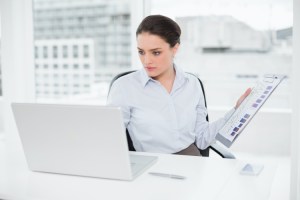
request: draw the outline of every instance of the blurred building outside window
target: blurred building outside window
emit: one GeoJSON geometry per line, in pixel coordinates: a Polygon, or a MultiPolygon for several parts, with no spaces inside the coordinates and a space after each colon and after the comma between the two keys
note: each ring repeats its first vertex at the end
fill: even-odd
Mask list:
{"type": "Polygon", "coordinates": [[[131,15],[131,0],[97,0],[93,1],[79,0],[33,0],[33,7],[34,17],[35,57],[36,97],[38,101],[55,101],[74,100],[88,98],[92,98],[96,101],[103,103],[106,101],[109,83],[114,76],[124,70],[130,70],[131,66],[131,49],[130,45],[131,41],[130,25],[131,15]],[[39,68],[46,65],[48,68],[39,68]],[[46,73],[48,76],[47,80],[45,77],[46,73]],[[50,86],[44,87],[46,83],[50,86]]]}
{"type": "Polygon", "coordinates": [[[185,70],[192,72],[199,76],[204,83],[208,101],[210,106],[232,107],[240,95],[249,87],[254,86],[256,81],[267,74],[283,74],[288,77],[278,88],[267,102],[264,108],[280,109],[287,109],[291,108],[290,83],[289,77],[292,69],[292,41],[293,19],[293,0],[285,0],[256,1],[246,0],[241,1],[233,0],[222,0],[218,1],[198,0],[193,0],[179,1],[175,3],[170,0],[151,0],[151,14],[162,14],[168,16],[177,21],[182,30],[181,45],[179,52],[174,61],[185,70]]]}

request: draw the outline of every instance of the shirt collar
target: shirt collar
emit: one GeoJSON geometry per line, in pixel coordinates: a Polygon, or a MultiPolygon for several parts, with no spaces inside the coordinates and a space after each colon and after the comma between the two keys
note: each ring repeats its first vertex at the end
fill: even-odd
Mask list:
{"type": "Polygon", "coordinates": [[[141,71],[140,75],[141,73],[141,82],[143,87],[145,87],[147,83],[151,80],[154,80],[152,78],[148,76],[144,68],[142,68],[141,71]]]}
{"type": "Polygon", "coordinates": [[[186,74],[181,68],[174,64],[174,65],[176,72],[176,76],[173,84],[173,88],[172,91],[174,91],[181,87],[188,79],[187,75],[186,74]]]}
{"type": "Polygon", "coordinates": [[[186,73],[179,67],[175,64],[174,63],[175,72],[176,70],[176,75],[175,80],[177,80],[176,82],[180,83],[180,84],[184,82],[185,82],[185,81],[187,78],[186,73]]]}

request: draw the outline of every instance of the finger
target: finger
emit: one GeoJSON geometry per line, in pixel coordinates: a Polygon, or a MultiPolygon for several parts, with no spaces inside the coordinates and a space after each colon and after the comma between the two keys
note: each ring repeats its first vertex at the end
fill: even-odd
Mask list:
{"type": "Polygon", "coordinates": [[[252,89],[250,88],[248,88],[243,95],[245,97],[246,97],[251,93],[252,89]]]}
{"type": "Polygon", "coordinates": [[[245,92],[241,97],[239,100],[240,102],[238,103],[241,103],[251,92],[252,91],[251,88],[248,88],[245,92]]]}
{"type": "Polygon", "coordinates": [[[244,93],[238,100],[236,104],[235,108],[238,108],[239,106],[250,93],[251,93],[252,89],[250,88],[248,88],[244,93]]]}

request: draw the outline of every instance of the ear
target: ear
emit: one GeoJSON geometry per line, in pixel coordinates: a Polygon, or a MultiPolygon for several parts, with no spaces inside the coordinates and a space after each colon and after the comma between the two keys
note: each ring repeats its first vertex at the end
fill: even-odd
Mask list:
{"type": "Polygon", "coordinates": [[[172,46],[173,56],[174,57],[175,56],[179,48],[180,44],[178,42],[173,48],[172,46]]]}

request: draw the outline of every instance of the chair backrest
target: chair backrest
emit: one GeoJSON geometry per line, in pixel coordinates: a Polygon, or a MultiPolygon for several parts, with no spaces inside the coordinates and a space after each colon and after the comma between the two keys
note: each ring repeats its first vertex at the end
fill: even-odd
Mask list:
{"type": "MultiPolygon", "coordinates": [[[[109,87],[109,90],[108,95],[113,84],[117,79],[121,77],[129,74],[136,71],[137,70],[131,70],[133,71],[129,71],[123,72],[121,73],[116,75],[112,80],[109,87]]],[[[128,145],[129,150],[131,151],[135,151],[135,149],[132,141],[127,129],[126,128],[126,133],[128,145]]],[[[185,72],[192,75],[198,78],[199,82],[200,85],[203,93],[205,105],[206,108],[207,106],[205,92],[204,87],[202,82],[198,77],[191,73],[187,72],[185,72]]],[[[208,157],[209,155],[209,147],[205,148],[207,149],[199,149],[201,155],[205,157],[208,157]]],[[[208,122],[209,120],[208,115],[207,114],[206,119],[208,122]]]]}

